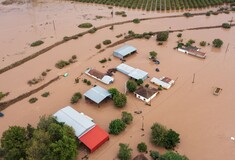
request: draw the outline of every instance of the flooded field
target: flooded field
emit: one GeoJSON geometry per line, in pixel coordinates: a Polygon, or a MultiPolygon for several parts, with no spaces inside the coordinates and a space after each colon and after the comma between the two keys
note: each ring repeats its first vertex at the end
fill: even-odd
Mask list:
{"type": "MultiPolygon", "coordinates": [[[[234,109],[235,79],[234,69],[235,65],[235,45],[234,40],[235,28],[227,30],[220,28],[215,29],[183,31],[182,38],[185,43],[190,39],[196,40],[195,46],[199,46],[200,41],[205,41],[211,44],[214,39],[219,37],[224,43],[221,49],[214,49],[210,44],[200,50],[207,53],[207,59],[199,59],[174,50],[177,45],[177,32],[170,34],[168,41],[161,46],[157,45],[156,37],[152,37],[148,40],[142,39],[131,40],[125,43],[137,47],[138,53],[127,58],[126,64],[143,70],[149,73],[149,78],[143,82],[153,87],[155,86],[149,82],[151,78],[165,76],[177,80],[175,85],[169,90],[164,90],[151,102],[151,106],[146,105],[131,94],[127,93],[128,101],[127,106],[123,109],[114,108],[112,100],[103,104],[99,107],[85,103],[84,97],[78,104],[72,105],[77,111],[85,113],[94,119],[96,123],[107,131],[110,120],[121,118],[121,111],[125,110],[132,113],[134,117],[133,123],[127,127],[125,131],[117,136],[111,136],[110,140],[89,156],[91,160],[115,159],[118,151],[119,143],[129,143],[133,151],[133,158],[138,152],[136,147],[139,142],[145,142],[148,146],[148,150],[158,150],[163,153],[163,149],[155,147],[149,142],[150,128],[154,122],[158,122],[180,133],[181,142],[176,149],[180,154],[184,154],[191,160],[201,159],[206,160],[218,160],[222,159],[231,160],[235,157],[234,144],[229,138],[235,135],[234,121],[235,107],[234,109]],[[148,59],[149,51],[157,51],[160,65],[156,65],[148,59]],[[213,90],[216,86],[223,89],[219,96],[213,96],[213,90]],[[142,116],[144,116],[144,131],[141,130],[142,116]],[[134,111],[143,111],[142,115],[134,114],[134,111]],[[160,72],[155,72],[156,68],[160,68],[160,72]],[[195,77],[194,83],[192,83],[194,73],[195,77]]],[[[190,18],[181,17],[177,18],[170,18],[142,21],[138,24],[131,23],[115,26],[113,30],[106,28],[99,30],[93,34],[88,34],[58,46],[42,55],[0,75],[0,91],[11,93],[3,101],[11,99],[40,86],[55,77],[68,72],[69,77],[64,77],[32,96],[40,99],[34,104],[30,104],[27,98],[11,106],[3,111],[5,117],[0,119],[0,136],[9,126],[16,125],[25,126],[29,123],[35,125],[43,114],[52,114],[65,106],[70,105],[70,97],[77,91],[84,93],[91,87],[83,83],[82,79],[86,78],[91,81],[92,85],[99,85],[107,89],[114,87],[123,92],[125,91],[125,83],[129,77],[119,72],[114,73],[115,82],[110,85],[105,85],[82,73],[89,67],[105,72],[110,68],[114,68],[122,62],[111,54],[122,45],[109,48],[100,54],[95,46],[108,38],[113,42],[120,40],[116,35],[125,34],[130,30],[139,33],[191,28],[196,27],[220,25],[234,17],[235,12],[229,14],[220,14],[216,16],[212,15],[208,18],[204,15],[190,18]],[[62,69],[55,68],[55,63],[60,60],[67,60],[73,55],[77,55],[79,61],[62,69]],[[45,69],[51,69],[44,80],[35,85],[29,86],[26,81],[39,76],[45,69]],[[102,64],[98,61],[104,58],[111,58],[111,61],[102,64]],[[40,97],[46,90],[52,94],[47,98],[40,97]],[[74,79],[80,76],[80,82],[76,85],[74,79]]],[[[183,12],[160,13],[126,10],[127,17],[111,16],[111,10],[106,6],[84,4],[59,1],[52,1],[46,2],[42,1],[33,3],[15,4],[4,6],[0,5],[1,34],[0,41],[0,68],[8,65],[60,40],[65,36],[70,36],[86,30],[77,27],[80,23],[89,22],[96,26],[138,18],[182,14],[183,12]],[[44,44],[38,47],[33,48],[29,45],[36,40],[44,40],[44,44]],[[105,17],[97,20],[96,15],[105,17]]],[[[121,8],[113,8],[118,11],[125,10],[121,8]]],[[[193,12],[203,12],[207,10],[197,10],[193,12]]],[[[78,159],[85,155],[81,153],[78,159]]],[[[102,43],[102,48],[106,47],[102,43]]]]}

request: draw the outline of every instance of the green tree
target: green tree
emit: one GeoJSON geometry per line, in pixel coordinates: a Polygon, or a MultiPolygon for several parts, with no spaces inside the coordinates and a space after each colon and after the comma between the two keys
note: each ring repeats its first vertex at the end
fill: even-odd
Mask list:
{"type": "Polygon", "coordinates": [[[157,39],[155,40],[160,41],[167,41],[169,34],[169,32],[167,31],[163,31],[165,32],[161,32],[157,33],[157,39]]]}
{"type": "Polygon", "coordinates": [[[201,41],[200,44],[200,46],[206,46],[207,42],[206,44],[206,41],[201,41]]]}
{"type": "Polygon", "coordinates": [[[155,58],[157,57],[157,52],[153,51],[152,51],[150,52],[149,53],[150,57],[155,58]]]}
{"type": "Polygon", "coordinates": [[[118,158],[121,160],[130,160],[131,159],[131,155],[132,149],[128,146],[130,145],[126,144],[120,143],[119,146],[118,158]]]}
{"type": "Polygon", "coordinates": [[[150,156],[153,160],[157,160],[160,156],[159,152],[157,151],[150,151],[150,156]]]}
{"type": "Polygon", "coordinates": [[[115,88],[111,88],[108,90],[109,92],[112,96],[113,97],[118,95],[119,93],[119,91],[115,88]]]}
{"type": "MultiPolygon", "coordinates": [[[[70,102],[72,103],[70,104],[74,104],[78,102],[80,98],[81,99],[82,98],[82,94],[79,92],[78,92],[74,93],[74,95],[72,97],[70,102]]],[[[87,84],[91,84],[91,82],[89,81],[87,81],[87,84]]]]}
{"type": "Polygon", "coordinates": [[[138,144],[137,147],[138,151],[141,152],[146,152],[147,150],[147,145],[143,142],[142,142],[138,144]]]}
{"type": "Polygon", "coordinates": [[[133,118],[132,114],[124,111],[122,113],[122,121],[127,124],[130,124],[133,120],[133,118]]]}
{"type": "Polygon", "coordinates": [[[181,156],[180,154],[170,151],[169,151],[165,153],[159,157],[159,160],[188,160],[188,158],[184,156],[181,156]]]}
{"type": "Polygon", "coordinates": [[[166,134],[164,140],[165,138],[164,143],[164,147],[167,149],[174,149],[175,146],[179,143],[180,143],[180,141],[179,134],[174,131],[175,130],[169,129],[171,130],[168,130],[166,134]]]}
{"type": "Polygon", "coordinates": [[[114,101],[114,105],[119,108],[122,108],[126,105],[127,101],[126,95],[122,93],[119,93],[118,96],[114,96],[113,99],[114,101]]]}
{"type": "Polygon", "coordinates": [[[143,80],[142,79],[138,79],[136,82],[138,86],[139,85],[143,84],[143,80]]]}
{"type": "Polygon", "coordinates": [[[28,144],[27,143],[27,133],[25,128],[18,126],[11,126],[9,129],[4,132],[3,133],[1,140],[1,146],[4,151],[6,160],[7,159],[16,159],[25,158],[26,156],[25,150],[28,144]]]}
{"type": "Polygon", "coordinates": [[[164,147],[165,135],[167,134],[167,130],[166,127],[163,126],[163,125],[156,123],[154,123],[151,128],[152,132],[151,130],[151,139],[152,143],[158,146],[164,147]]]}
{"type": "Polygon", "coordinates": [[[121,132],[126,128],[126,125],[123,121],[119,119],[114,119],[116,120],[112,120],[109,125],[109,133],[112,134],[117,135],[121,132]]]}
{"type": "Polygon", "coordinates": [[[137,85],[137,83],[136,82],[132,80],[128,80],[126,86],[129,92],[133,92],[132,93],[136,91],[137,85]]]}
{"type": "Polygon", "coordinates": [[[226,29],[230,29],[231,27],[229,23],[224,23],[223,22],[222,27],[226,29]]]}
{"type": "Polygon", "coordinates": [[[217,48],[219,48],[223,45],[223,41],[220,39],[214,39],[213,42],[213,46],[217,48]]]}

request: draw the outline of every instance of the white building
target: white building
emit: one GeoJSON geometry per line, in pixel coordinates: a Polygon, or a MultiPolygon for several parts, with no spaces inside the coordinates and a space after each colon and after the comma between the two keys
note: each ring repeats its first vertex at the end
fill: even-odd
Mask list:
{"type": "Polygon", "coordinates": [[[95,79],[100,81],[104,83],[105,84],[110,84],[114,82],[114,78],[104,74],[105,73],[102,73],[99,71],[95,69],[89,68],[85,71],[86,74],[94,78],[95,79]]]}
{"type": "Polygon", "coordinates": [[[179,47],[178,50],[179,51],[184,53],[190,55],[201,58],[206,58],[206,53],[198,51],[200,50],[200,49],[196,47],[188,46],[190,47],[183,46],[181,47],[179,47]]]}
{"type": "Polygon", "coordinates": [[[160,79],[153,77],[150,81],[150,82],[159,86],[161,86],[165,89],[167,89],[171,88],[171,87],[175,82],[175,81],[167,77],[161,77],[160,79]]]}
{"type": "Polygon", "coordinates": [[[148,88],[141,86],[134,92],[134,93],[136,97],[137,98],[141,100],[146,102],[147,103],[148,103],[159,93],[157,89],[153,88],[148,88]]]}

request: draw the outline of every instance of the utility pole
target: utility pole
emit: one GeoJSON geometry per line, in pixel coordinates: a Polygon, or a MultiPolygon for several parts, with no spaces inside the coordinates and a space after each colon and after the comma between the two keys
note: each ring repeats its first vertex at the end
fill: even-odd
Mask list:
{"type": "Polygon", "coordinates": [[[193,75],[193,79],[192,83],[196,82],[195,81],[195,72],[193,75]]]}
{"type": "Polygon", "coordinates": [[[141,130],[144,131],[144,116],[142,116],[142,126],[141,130]]]}
{"type": "Polygon", "coordinates": [[[55,23],[53,19],[53,23],[54,31],[56,31],[55,23]]]}
{"type": "Polygon", "coordinates": [[[229,43],[228,43],[225,53],[227,53],[229,47],[229,43]]]}

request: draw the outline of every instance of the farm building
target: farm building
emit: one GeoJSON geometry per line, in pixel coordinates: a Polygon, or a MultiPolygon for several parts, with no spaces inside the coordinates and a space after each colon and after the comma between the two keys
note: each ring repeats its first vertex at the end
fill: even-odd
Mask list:
{"type": "Polygon", "coordinates": [[[198,51],[200,50],[200,49],[196,47],[189,47],[183,46],[179,48],[178,47],[178,51],[183,52],[183,53],[191,55],[196,57],[203,58],[205,59],[206,57],[206,53],[198,51]]]}
{"type": "Polygon", "coordinates": [[[128,45],[124,45],[124,46],[118,49],[113,52],[113,55],[121,59],[125,59],[123,58],[129,55],[133,54],[137,52],[137,49],[135,47],[128,45]]]}
{"type": "Polygon", "coordinates": [[[157,86],[161,86],[166,89],[172,88],[171,87],[175,82],[175,81],[167,77],[161,77],[160,79],[153,77],[150,81],[154,84],[159,85],[157,86]]]}
{"type": "Polygon", "coordinates": [[[91,122],[91,118],[85,115],[78,112],[71,107],[70,106],[66,106],[68,107],[63,108],[55,113],[53,116],[56,117],[58,122],[62,122],[69,126],[70,126],[75,130],[75,134],[84,145],[88,147],[91,152],[95,151],[95,150],[108,140],[109,140],[109,136],[108,133],[101,128],[92,121],[91,122]]]}
{"type": "Polygon", "coordinates": [[[127,75],[132,78],[136,80],[140,80],[138,79],[145,80],[147,77],[148,79],[148,73],[142,70],[135,68],[132,67],[123,63],[119,65],[115,68],[120,72],[122,72],[122,73],[127,75]]]}
{"type": "Polygon", "coordinates": [[[104,83],[105,84],[109,84],[113,83],[114,79],[115,78],[109,77],[111,76],[106,75],[103,73],[102,73],[99,71],[95,69],[90,68],[86,70],[85,73],[90,76],[104,83]]]}
{"type": "Polygon", "coordinates": [[[96,103],[97,104],[99,104],[106,99],[111,97],[111,94],[105,89],[99,86],[96,86],[94,87],[89,90],[84,94],[85,98],[90,100],[96,103]]]}
{"type": "Polygon", "coordinates": [[[134,92],[134,93],[136,97],[137,98],[141,100],[146,102],[147,103],[149,102],[159,93],[157,89],[153,88],[148,88],[141,86],[134,92]]]}

